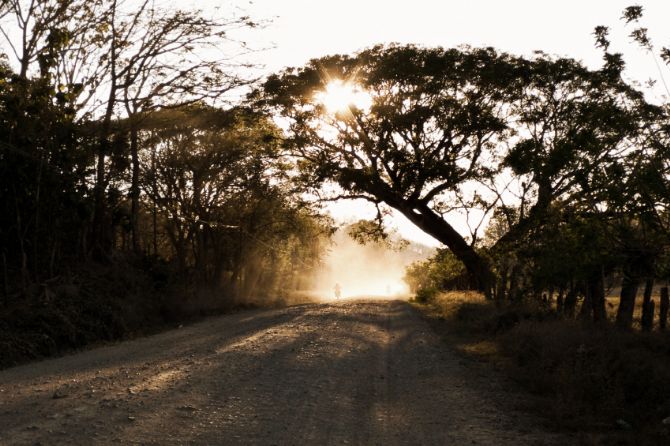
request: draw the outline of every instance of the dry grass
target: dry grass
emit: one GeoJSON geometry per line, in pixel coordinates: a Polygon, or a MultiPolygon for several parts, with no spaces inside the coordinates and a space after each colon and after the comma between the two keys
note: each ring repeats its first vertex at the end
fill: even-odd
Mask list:
{"type": "Polygon", "coordinates": [[[439,296],[431,304],[420,306],[431,318],[446,321],[441,324],[449,338],[463,353],[496,362],[516,380],[532,392],[545,397],[546,405],[542,410],[563,428],[589,433],[591,439],[586,444],[670,444],[670,426],[663,424],[663,420],[670,417],[670,333],[621,332],[611,326],[595,327],[588,323],[562,318],[549,306],[526,304],[499,306],[474,293],[448,293],[439,296]]]}
{"type": "MultiPolygon", "coordinates": [[[[612,321],[615,320],[620,296],[610,295],[606,297],[606,308],[608,316],[612,321]]],[[[638,291],[633,317],[633,327],[636,329],[640,329],[640,322],[642,315],[642,293],[638,291]]],[[[655,307],[654,322],[654,328],[658,329],[658,317],[660,305],[660,294],[652,295],[651,299],[654,303],[655,307]]]]}

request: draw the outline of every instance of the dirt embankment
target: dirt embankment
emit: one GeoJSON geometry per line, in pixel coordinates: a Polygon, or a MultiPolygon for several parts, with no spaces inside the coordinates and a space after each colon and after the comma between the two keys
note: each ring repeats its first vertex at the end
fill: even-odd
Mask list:
{"type": "Polygon", "coordinates": [[[570,444],[573,440],[548,431],[526,410],[530,403],[525,396],[509,391],[505,382],[451,353],[409,304],[396,301],[357,301],[345,303],[297,306],[279,310],[251,311],[208,320],[189,327],[57,359],[27,365],[0,372],[0,444],[358,444],[454,444],[525,445],[570,444]]]}

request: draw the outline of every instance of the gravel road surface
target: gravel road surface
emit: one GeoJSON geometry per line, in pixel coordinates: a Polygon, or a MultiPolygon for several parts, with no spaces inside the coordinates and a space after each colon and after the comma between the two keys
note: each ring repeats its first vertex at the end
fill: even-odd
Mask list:
{"type": "Polygon", "coordinates": [[[0,372],[0,445],[83,445],[108,444],[177,445],[231,445],[240,444],[287,445],[570,445],[571,440],[543,429],[541,421],[523,408],[530,406],[525,395],[510,390],[504,379],[454,353],[410,305],[401,301],[358,300],[324,304],[299,305],[282,309],[249,311],[210,319],[194,325],[147,337],[51,360],[34,363],[0,372]]]}

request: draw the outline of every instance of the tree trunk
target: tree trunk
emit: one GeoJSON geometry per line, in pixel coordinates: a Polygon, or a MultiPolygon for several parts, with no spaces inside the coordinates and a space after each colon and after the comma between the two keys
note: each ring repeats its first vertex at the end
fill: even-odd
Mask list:
{"type": "MultiPolygon", "coordinates": [[[[109,149],[109,139],[111,131],[111,122],[114,112],[117,90],[117,56],[116,38],[112,37],[110,51],[110,70],[111,82],[100,130],[96,169],[96,176],[94,190],[94,212],[92,228],[91,247],[95,259],[100,260],[106,258],[111,246],[111,239],[107,225],[107,212],[106,195],[107,181],[105,167],[105,159],[109,149]]],[[[112,34],[116,34],[115,16],[116,12],[116,0],[112,4],[111,28],[112,34]]]]}
{"type": "MultiPolygon", "coordinates": [[[[156,258],[158,256],[157,239],[157,198],[155,195],[152,201],[152,235],[153,253],[156,258]]],[[[152,180],[153,182],[153,190],[157,192],[156,165],[156,149],[155,144],[152,146],[151,157],[152,180]]]]}
{"type": "Polygon", "coordinates": [[[132,169],[131,186],[130,192],[131,200],[131,230],[133,251],[136,255],[140,253],[139,228],[139,200],[140,196],[139,177],[139,171],[140,169],[138,153],[138,131],[134,124],[132,124],[130,132],[130,148],[132,169]]]}
{"type": "Polygon", "coordinates": [[[654,302],[651,300],[654,282],[653,278],[651,279],[647,279],[645,283],[645,287],[643,295],[642,313],[641,322],[641,327],[643,331],[649,331],[653,328],[653,324],[654,302]]]}
{"type": "Polygon", "coordinates": [[[668,286],[661,288],[660,295],[659,325],[659,329],[665,330],[667,326],[668,315],[668,311],[670,307],[670,300],[668,286]]]}
{"type": "Polygon", "coordinates": [[[578,296],[577,286],[571,285],[569,290],[565,298],[564,305],[564,313],[570,317],[574,316],[574,312],[576,307],[577,301],[577,294],[578,296]]]}
{"type": "Polygon", "coordinates": [[[34,238],[32,242],[33,252],[33,265],[34,277],[37,282],[41,279],[41,271],[39,259],[40,259],[40,211],[41,181],[44,161],[44,157],[42,155],[40,159],[36,182],[35,203],[35,209],[33,230],[34,238]]]}
{"type": "Polygon", "coordinates": [[[584,289],[584,298],[580,310],[579,317],[586,320],[593,319],[593,299],[591,285],[591,281],[587,279],[584,289]]]}
{"type": "Polygon", "coordinates": [[[641,322],[641,326],[643,331],[651,331],[653,328],[653,324],[655,309],[655,302],[651,299],[646,306],[646,310],[642,316],[641,322]]]}
{"type": "Polygon", "coordinates": [[[49,263],[49,278],[53,278],[55,275],[55,266],[58,248],[58,240],[57,240],[53,242],[51,252],[49,263]]]}
{"type": "Polygon", "coordinates": [[[557,313],[561,314],[563,312],[564,300],[564,292],[563,288],[560,288],[559,291],[556,301],[556,309],[557,313]]]}
{"type": "Polygon", "coordinates": [[[92,225],[91,244],[91,248],[93,252],[93,257],[97,260],[101,260],[105,258],[109,248],[109,244],[108,228],[105,227],[107,218],[105,193],[106,187],[106,180],[105,161],[109,143],[108,138],[108,131],[109,123],[103,125],[102,135],[100,139],[97,156],[96,169],[96,176],[94,190],[94,212],[92,225]]]}
{"type": "Polygon", "coordinates": [[[591,297],[591,302],[593,314],[593,321],[596,323],[601,323],[606,322],[605,296],[603,272],[602,268],[594,274],[589,282],[589,289],[591,297]]]}
{"type": "Polygon", "coordinates": [[[13,191],[16,210],[16,229],[18,244],[20,251],[21,265],[20,263],[21,279],[21,289],[25,291],[30,281],[30,276],[28,268],[27,256],[24,239],[24,232],[22,222],[20,209],[19,208],[15,187],[13,191]]]}
{"type": "Polygon", "coordinates": [[[624,273],[620,297],[620,301],[616,318],[616,323],[620,328],[629,329],[632,327],[632,323],[636,297],[640,280],[638,278],[627,273],[624,273]]]}
{"type": "Polygon", "coordinates": [[[492,298],[495,278],[488,260],[475,251],[452,226],[425,205],[417,204],[413,206],[406,202],[387,196],[384,201],[399,211],[419,228],[447,246],[466,267],[472,288],[483,293],[487,299],[492,298]]]}
{"type": "Polygon", "coordinates": [[[502,301],[506,298],[507,280],[508,272],[506,267],[501,272],[498,281],[496,292],[496,300],[502,301]]]}
{"type": "Polygon", "coordinates": [[[3,279],[4,303],[6,306],[9,302],[9,278],[8,274],[7,261],[5,252],[2,253],[3,269],[3,279]]]}
{"type": "Polygon", "coordinates": [[[186,252],[187,248],[183,231],[177,224],[170,224],[166,232],[175,252],[179,274],[184,274],[187,268],[186,263],[186,252]]]}
{"type": "Polygon", "coordinates": [[[519,278],[518,265],[514,265],[511,270],[510,275],[510,281],[508,297],[510,301],[517,300],[519,299],[519,278]]]}

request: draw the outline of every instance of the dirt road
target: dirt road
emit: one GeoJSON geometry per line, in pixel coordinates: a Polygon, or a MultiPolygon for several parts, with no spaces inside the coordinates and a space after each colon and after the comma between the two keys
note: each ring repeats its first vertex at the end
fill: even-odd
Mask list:
{"type": "Polygon", "coordinates": [[[211,319],[192,326],[133,341],[19,367],[0,372],[0,445],[65,444],[203,444],[324,445],[362,444],[369,445],[525,445],[570,444],[570,440],[544,431],[537,420],[517,408],[527,402],[522,395],[511,393],[503,381],[466,362],[450,351],[409,304],[397,301],[358,301],[343,303],[296,306],[278,310],[252,311],[211,319]]]}

